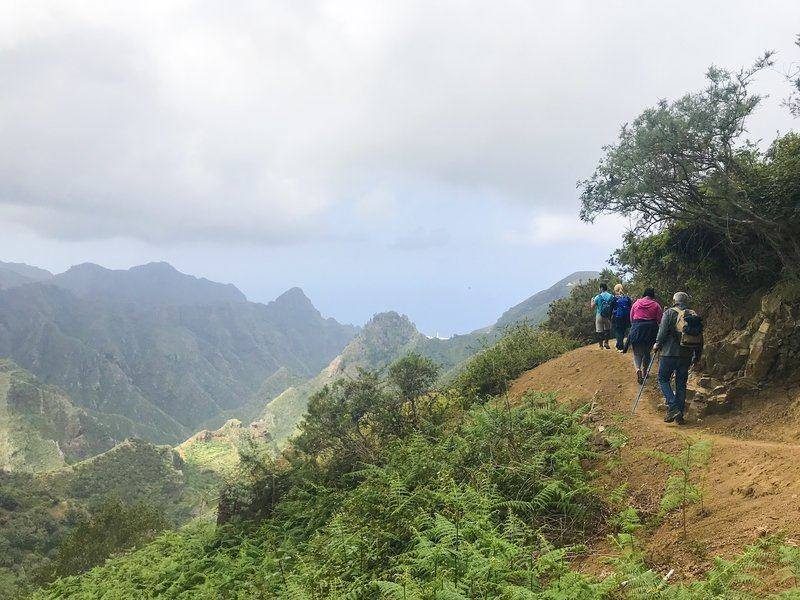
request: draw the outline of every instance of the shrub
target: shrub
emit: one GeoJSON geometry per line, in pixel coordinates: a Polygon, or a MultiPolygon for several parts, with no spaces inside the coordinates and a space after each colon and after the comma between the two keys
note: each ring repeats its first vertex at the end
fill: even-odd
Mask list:
{"type": "Polygon", "coordinates": [[[65,538],[59,546],[52,568],[52,574],[58,577],[80,573],[102,563],[112,554],[138,547],[152,540],[161,532],[169,527],[169,523],[162,513],[154,507],[141,503],[134,505],[127,505],[113,498],[106,501],[93,516],[84,518],[65,538]]]}
{"type": "Polygon", "coordinates": [[[170,532],[138,552],[114,559],[83,576],[64,578],[38,594],[38,598],[160,597],[281,598],[380,598],[394,590],[405,591],[408,598],[434,595],[466,597],[513,597],[520,589],[532,593],[552,589],[586,590],[590,599],[601,585],[569,571],[565,561],[568,547],[557,547],[581,536],[599,514],[600,503],[581,462],[592,456],[588,443],[590,431],[579,423],[581,415],[557,406],[550,396],[533,395],[518,407],[479,406],[447,425],[427,425],[381,448],[379,460],[345,476],[350,482],[343,490],[316,477],[304,461],[294,473],[294,485],[277,503],[272,514],[257,527],[192,527],[178,534],[170,532]]]}
{"type": "Polygon", "coordinates": [[[575,348],[577,344],[557,333],[541,330],[526,323],[510,326],[499,341],[471,358],[454,380],[454,387],[466,400],[482,399],[505,392],[509,383],[522,373],[575,348]]]}

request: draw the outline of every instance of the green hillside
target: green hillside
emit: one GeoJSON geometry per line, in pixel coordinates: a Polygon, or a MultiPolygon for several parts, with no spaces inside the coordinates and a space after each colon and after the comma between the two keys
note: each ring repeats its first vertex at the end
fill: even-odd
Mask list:
{"type": "Polygon", "coordinates": [[[523,322],[533,325],[539,324],[546,316],[548,307],[553,300],[566,297],[575,284],[597,276],[596,272],[582,271],[571,274],[550,287],[537,293],[505,312],[492,326],[467,334],[444,339],[428,337],[418,331],[408,317],[394,312],[376,314],[335,359],[312,379],[289,387],[267,404],[261,416],[270,429],[274,442],[279,445],[291,436],[305,411],[310,397],[325,386],[342,377],[355,377],[361,369],[382,371],[401,356],[413,351],[433,360],[442,369],[442,380],[450,380],[469,357],[496,341],[509,326],[523,322]]]}
{"type": "MultiPolygon", "coordinates": [[[[157,446],[140,439],[130,439],[98,455],[70,466],[51,458],[49,462],[40,458],[39,468],[60,468],[40,473],[0,471],[0,597],[11,597],[27,587],[52,578],[64,560],[64,544],[71,544],[73,532],[92,523],[112,503],[118,503],[116,510],[145,510],[161,519],[166,527],[175,527],[195,518],[212,519],[216,508],[219,488],[224,477],[231,472],[237,459],[237,444],[246,430],[234,422],[214,432],[202,432],[175,449],[168,446],[157,446]]],[[[68,553],[80,552],[79,548],[68,553]]]]}
{"type": "Polygon", "coordinates": [[[134,435],[159,443],[177,443],[203,428],[217,428],[228,418],[252,419],[267,400],[280,393],[283,384],[315,376],[355,336],[356,328],[323,318],[299,289],[291,290],[267,305],[247,302],[235,288],[186,276],[163,264],[124,271],[110,271],[94,266],[73,269],[47,282],[0,290],[0,357],[7,356],[48,384],[57,386],[78,406],[104,424],[117,441],[134,435]]]}
{"type": "Polygon", "coordinates": [[[101,423],[83,410],[73,405],[69,399],[57,389],[43,384],[38,379],[9,360],[0,359],[0,469],[17,472],[39,472],[57,469],[73,462],[84,459],[109,449],[114,443],[110,431],[101,423]]]}
{"type": "Polygon", "coordinates": [[[574,286],[581,282],[585,282],[599,277],[598,271],[577,271],[557,282],[550,287],[535,294],[504,312],[492,328],[499,329],[524,320],[535,323],[539,323],[545,319],[549,305],[556,300],[568,297],[574,286]]]}
{"type": "MultiPolygon", "coordinates": [[[[572,411],[549,395],[529,392],[521,399],[474,397],[469,390],[503,389],[519,373],[574,347],[568,340],[524,326],[517,328],[468,363],[457,387],[405,399],[402,392],[367,372],[327,387],[313,399],[296,441],[276,462],[264,456],[244,470],[226,498],[226,525],[198,524],[163,535],[137,551],[117,557],[82,575],[63,578],[34,593],[35,600],[123,598],[271,598],[456,599],[491,598],[565,600],[743,598],[795,598],[796,547],[777,536],[765,536],[739,555],[715,559],[711,566],[688,581],[663,575],[643,549],[642,538],[662,517],[641,514],[627,502],[636,498],[623,487],[605,488],[603,478],[613,478],[626,437],[621,429],[595,429],[588,406],[572,411]],[[762,594],[763,582],[778,565],[787,565],[785,583],[769,582],[776,595],[762,594]],[[606,539],[603,557],[595,557],[596,548],[586,546],[606,539]],[[602,568],[588,568],[580,561],[596,559],[602,568]],[[416,403],[418,420],[412,419],[411,401],[416,403]]],[[[690,466],[685,485],[672,487],[700,494],[690,466]]],[[[658,454],[678,466],[682,455],[658,454]]],[[[667,492],[662,503],[676,501],[667,492]]]]}

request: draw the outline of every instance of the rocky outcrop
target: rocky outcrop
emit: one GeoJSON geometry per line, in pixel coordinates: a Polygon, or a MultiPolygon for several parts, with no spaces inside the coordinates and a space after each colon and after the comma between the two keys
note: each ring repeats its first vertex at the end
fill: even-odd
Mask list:
{"type": "Polygon", "coordinates": [[[759,310],[743,329],[733,331],[722,339],[709,345],[706,349],[705,364],[710,375],[727,382],[746,378],[759,385],[776,377],[784,379],[797,377],[800,373],[800,299],[787,294],[779,289],[764,296],[759,310]]]}
{"type": "Polygon", "coordinates": [[[691,380],[686,398],[692,403],[692,410],[698,417],[729,411],[772,381],[779,380],[787,381],[800,377],[800,296],[794,293],[787,293],[787,287],[779,287],[763,297],[759,309],[743,328],[734,330],[720,340],[707,344],[704,354],[705,375],[691,380]]]}

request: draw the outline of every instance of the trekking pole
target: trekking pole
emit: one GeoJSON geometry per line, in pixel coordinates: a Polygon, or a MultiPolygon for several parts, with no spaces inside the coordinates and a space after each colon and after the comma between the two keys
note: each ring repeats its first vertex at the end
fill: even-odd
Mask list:
{"type": "Polygon", "coordinates": [[[635,401],[632,408],[632,414],[634,414],[642,395],[649,376],[651,370],[653,365],[656,361],[659,351],[653,353],[647,369],[644,375],[643,380],[638,393],[635,401]]]}

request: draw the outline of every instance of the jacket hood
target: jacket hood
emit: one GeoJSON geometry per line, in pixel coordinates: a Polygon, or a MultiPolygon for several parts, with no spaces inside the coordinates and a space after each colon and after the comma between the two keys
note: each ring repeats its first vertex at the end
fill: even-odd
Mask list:
{"type": "Polygon", "coordinates": [[[642,306],[660,306],[658,302],[648,297],[641,297],[637,302],[642,306]]]}

